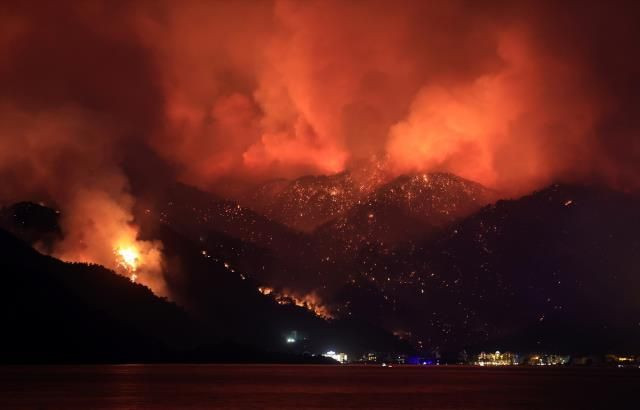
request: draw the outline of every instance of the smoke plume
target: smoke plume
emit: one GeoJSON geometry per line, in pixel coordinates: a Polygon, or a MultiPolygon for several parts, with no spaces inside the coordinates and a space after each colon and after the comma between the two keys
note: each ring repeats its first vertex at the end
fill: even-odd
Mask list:
{"type": "MultiPolygon", "coordinates": [[[[419,171],[448,171],[516,196],[555,181],[599,181],[624,189],[637,189],[640,162],[638,62],[639,12],[635,2],[455,1],[244,1],[237,2],[97,1],[24,2],[0,5],[0,172],[3,182],[0,194],[6,200],[37,196],[49,198],[63,210],[65,237],[57,252],[66,258],[107,264],[120,235],[137,241],[125,160],[147,161],[135,155],[140,146],[153,151],[177,180],[215,191],[230,181],[253,183],[273,178],[341,172],[362,161],[379,160],[391,174],[419,171]]],[[[158,258],[151,271],[161,270],[158,244],[139,244],[158,258]]]]}

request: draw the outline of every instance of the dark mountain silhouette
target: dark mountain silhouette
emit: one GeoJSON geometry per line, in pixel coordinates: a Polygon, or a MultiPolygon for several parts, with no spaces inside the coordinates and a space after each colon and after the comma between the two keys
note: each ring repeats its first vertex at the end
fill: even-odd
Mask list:
{"type": "Polygon", "coordinates": [[[197,253],[198,258],[214,264],[228,275],[230,270],[225,265],[236,271],[234,275],[239,281],[241,276],[252,280],[252,293],[256,293],[259,286],[274,286],[286,284],[290,288],[298,288],[297,284],[308,282],[320,283],[311,279],[304,269],[300,268],[301,264],[313,257],[310,239],[306,234],[288,228],[232,201],[219,198],[215,195],[185,185],[177,184],[167,186],[164,190],[143,201],[146,205],[138,210],[138,218],[149,233],[149,237],[171,233],[166,240],[170,243],[176,236],[181,237],[179,243],[187,243],[193,254],[197,253]]]}
{"type": "Polygon", "coordinates": [[[0,351],[2,362],[79,362],[124,361],[155,361],[167,357],[172,351],[193,348],[198,340],[205,340],[198,328],[185,313],[174,304],[155,296],[146,287],[132,283],[127,279],[97,265],[66,263],[38,253],[28,245],[5,231],[0,229],[0,270],[5,294],[0,299],[3,328],[0,351]]]}
{"type": "Polygon", "coordinates": [[[638,277],[640,241],[640,218],[636,215],[640,202],[638,196],[595,187],[556,185],[517,200],[501,201],[485,208],[436,236],[410,242],[400,249],[385,253],[375,249],[359,254],[359,275],[343,290],[342,303],[354,312],[376,312],[380,322],[410,331],[415,342],[431,346],[502,348],[541,350],[587,351],[632,350],[640,340],[640,325],[637,320],[640,309],[636,296],[640,290],[638,277]]]}
{"type": "Polygon", "coordinates": [[[0,302],[3,336],[0,340],[0,363],[63,363],[218,362],[249,363],[327,363],[332,361],[319,357],[303,356],[296,352],[269,352],[253,345],[228,341],[218,342],[220,336],[192,318],[175,304],[155,296],[150,290],[100,266],[75,263],[65,263],[34,251],[30,246],[5,231],[0,229],[0,244],[1,248],[0,269],[5,292],[0,302]]]}
{"type": "MultiPolygon", "coordinates": [[[[100,357],[101,345],[96,347],[94,341],[87,342],[88,348],[95,349],[85,354],[72,351],[59,358],[62,362],[74,358],[80,360],[164,360],[168,357],[178,357],[185,360],[197,360],[199,354],[211,359],[225,356],[214,348],[201,347],[192,354],[187,353],[188,343],[169,343],[150,331],[166,328],[169,335],[188,335],[192,347],[205,345],[214,346],[225,341],[257,347],[249,350],[253,356],[262,349],[300,354],[306,351],[324,351],[337,346],[349,352],[360,352],[371,347],[397,350],[408,348],[393,336],[366,321],[355,322],[347,318],[329,321],[317,317],[307,309],[290,304],[279,304],[272,297],[258,293],[258,284],[226,260],[213,258],[201,252],[201,242],[194,242],[162,223],[146,230],[155,238],[162,239],[167,265],[166,280],[171,292],[171,298],[188,311],[188,315],[176,306],[155,297],[149,290],[101,267],[81,264],[67,264],[39,254],[23,244],[34,256],[33,261],[49,261],[42,266],[38,265],[36,271],[47,279],[41,283],[49,285],[49,272],[55,270],[53,277],[71,280],[66,270],[76,269],[81,277],[72,283],[77,294],[87,296],[89,302],[100,301],[100,310],[111,312],[109,303],[115,304],[118,315],[109,319],[114,323],[100,334],[131,334],[132,346],[120,341],[117,346],[104,345],[104,349],[114,351],[114,357],[100,357]],[[163,312],[151,312],[148,303],[158,300],[172,306],[185,317],[176,323],[185,324],[195,320],[196,325],[189,331],[182,329],[176,330],[166,326],[163,312]],[[133,305],[121,304],[120,290],[103,286],[100,281],[105,280],[105,275],[125,287],[143,288],[150,300],[137,300],[133,305]],[[304,342],[291,347],[285,344],[286,338],[293,332],[304,335],[304,342]],[[144,331],[128,328],[139,322],[122,324],[121,319],[138,318],[144,331]],[[136,342],[136,333],[149,340],[144,344],[136,342]],[[138,317],[140,312],[149,312],[153,320],[138,317]],[[103,273],[99,277],[86,271],[103,273]]],[[[98,332],[85,323],[82,315],[93,310],[83,298],[62,315],[72,324],[52,322],[52,326],[76,326],[79,333],[86,326],[88,336],[98,332]],[[81,312],[80,318],[71,313],[72,309],[81,312]]],[[[12,245],[2,248],[9,253],[5,258],[8,272],[20,271],[25,263],[21,253],[11,254],[12,245]]],[[[45,320],[31,317],[29,312],[11,308],[9,315],[14,318],[14,322],[40,326],[45,320]]],[[[46,312],[46,304],[55,302],[46,299],[33,305],[46,312]]],[[[44,211],[38,205],[32,204],[27,207],[36,215],[44,211]]],[[[39,288],[40,279],[32,279],[30,283],[35,287],[34,292],[45,292],[39,288]]],[[[103,323],[107,319],[88,317],[87,322],[103,323]]],[[[263,356],[266,361],[279,360],[286,356],[263,356]]],[[[42,358],[50,357],[51,350],[43,350],[42,358]]],[[[232,360],[243,361],[248,359],[231,355],[232,360]]],[[[9,300],[6,307],[11,307],[16,301],[9,300]]],[[[55,345],[52,349],[61,349],[62,342],[55,345]]],[[[22,283],[21,293],[29,293],[22,283]]],[[[39,238],[24,237],[37,243],[39,238]]],[[[14,352],[9,357],[23,357],[14,352]]],[[[25,219],[34,218],[25,212],[25,219]]]]}
{"type": "Polygon", "coordinates": [[[53,208],[30,202],[18,202],[9,206],[0,208],[0,227],[2,227],[29,243],[37,243],[37,246],[49,252],[53,244],[56,240],[60,239],[62,234],[59,227],[58,222],[59,212],[53,208]]]}
{"type": "Polygon", "coordinates": [[[168,185],[162,192],[142,202],[149,205],[137,212],[148,226],[167,226],[203,250],[213,259],[231,264],[236,269],[264,283],[287,283],[293,286],[304,278],[303,269],[300,268],[298,262],[312,257],[311,242],[308,235],[293,230],[234,202],[200,190],[180,184],[168,185]]]}
{"type": "MultiPolygon", "coordinates": [[[[295,304],[281,304],[268,295],[264,295],[257,290],[261,283],[257,281],[252,273],[243,271],[231,262],[219,258],[219,254],[200,249],[208,243],[195,242],[162,223],[146,233],[163,242],[167,268],[166,280],[171,292],[171,297],[208,326],[216,329],[224,338],[273,350],[290,349],[284,343],[288,334],[294,332],[306,335],[305,349],[312,351],[327,351],[333,346],[341,346],[345,351],[361,353],[375,345],[382,350],[407,349],[407,346],[366,318],[356,321],[346,317],[328,321],[295,304]]],[[[248,259],[253,255],[247,254],[248,259]]]]}
{"type": "MultiPolygon", "coordinates": [[[[640,306],[634,297],[640,290],[637,274],[640,263],[640,220],[637,216],[639,196],[592,186],[556,185],[516,200],[501,201],[484,207],[493,193],[476,184],[448,174],[402,176],[375,189],[367,198],[312,233],[298,232],[233,202],[182,185],[172,186],[138,213],[144,237],[162,240],[167,263],[166,279],[174,302],[168,316],[186,315],[187,319],[174,322],[198,324],[176,334],[195,335],[175,341],[158,334],[154,320],[122,321],[128,308],[98,308],[76,295],[92,295],[105,274],[112,278],[112,273],[96,266],[62,264],[22,245],[22,251],[11,251],[17,246],[9,240],[6,272],[28,271],[29,281],[15,285],[25,290],[28,283],[44,294],[41,283],[58,290],[61,286],[47,284],[69,270],[91,271],[68,298],[71,307],[57,313],[73,318],[72,309],[83,310],[78,329],[100,322],[99,329],[120,329],[116,334],[131,334],[142,353],[162,355],[173,346],[216,346],[226,340],[273,351],[299,353],[340,348],[356,354],[366,350],[409,350],[400,338],[413,344],[418,350],[503,349],[596,352],[632,350],[640,341],[640,306]],[[301,296],[312,291],[336,318],[328,322],[288,299],[280,299],[257,292],[260,286],[274,287],[278,294],[301,296]],[[283,343],[292,332],[303,335],[294,347],[283,343]],[[42,266],[27,269],[27,249],[42,266]],[[96,309],[112,316],[94,318],[96,309]]],[[[34,204],[23,203],[1,211],[3,225],[32,245],[60,235],[56,212],[34,204]]],[[[33,322],[46,326],[35,313],[22,309],[16,317],[34,317],[33,322]]],[[[209,357],[220,357],[215,348],[197,348],[209,357]]],[[[119,299],[119,289],[95,300],[119,299]]],[[[95,339],[126,347],[125,339],[95,339]]],[[[116,277],[121,286],[139,288],[124,278],[116,277]]],[[[11,298],[5,307],[22,306],[11,298]]],[[[173,319],[157,327],[172,328],[173,319]]],[[[67,284],[56,298],[68,292],[67,284]]]]}
{"type": "Polygon", "coordinates": [[[478,184],[450,174],[433,173],[400,176],[381,186],[357,204],[344,215],[320,228],[315,236],[329,243],[339,242],[341,248],[348,252],[353,252],[367,246],[391,247],[418,237],[434,233],[458,220],[475,212],[492,200],[495,194],[478,184]]]}
{"type": "MultiPolygon", "coordinates": [[[[599,238],[598,225],[585,223],[586,231],[575,231],[579,221],[566,221],[566,211],[579,204],[594,215],[602,213],[615,238],[635,228],[629,226],[619,227],[608,219],[627,215],[623,220],[632,220],[636,197],[594,187],[555,186],[516,201],[505,201],[483,208],[493,193],[472,182],[447,174],[429,174],[400,177],[380,187],[337,219],[326,224],[310,235],[288,233],[294,242],[281,247],[249,249],[244,241],[236,243],[236,260],[242,260],[248,276],[260,283],[306,292],[314,288],[337,315],[375,323],[409,338],[419,347],[493,347],[499,345],[536,349],[540,347],[584,350],[627,347],[619,340],[628,326],[608,322],[603,318],[598,322],[579,315],[591,309],[581,293],[576,296],[567,291],[557,291],[548,275],[584,276],[590,293],[601,288],[591,260],[598,253],[588,249],[579,257],[569,254],[579,249],[586,238],[599,238]],[[547,295],[540,305],[527,302],[535,292],[547,295]],[[543,263],[550,269],[534,275],[528,271],[543,263]],[[568,235],[564,249],[556,243],[568,235]],[[558,205],[554,197],[566,198],[558,205]]],[[[620,240],[614,247],[596,247],[606,253],[608,262],[599,264],[602,271],[612,270],[607,264],[629,258],[614,256],[617,250],[633,251],[633,241],[620,240]]],[[[216,255],[216,246],[223,250],[230,238],[204,231],[208,255],[216,255]]],[[[619,291],[624,288],[618,278],[609,283],[619,291]]],[[[610,308],[606,315],[620,316],[610,308]]],[[[604,310],[608,301],[601,301],[604,310]]]]}
{"type": "Polygon", "coordinates": [[[201,232],[203,227],[263,248],[277,247],[296,242],[298,237],[298,233],[284,226],[233,201],[221,198],[213,194],[202,191],[192,187],[177,183],[167,186],[165,190],[153,198],[144,202],[152,204],[148,212],[154,212],[159,222],[172,226],[180,227],[180,230],[191,237],[195,237],[201,232]]]}
{"type": "MultiPolygon", "coordinates": [[[[490,201],[493,193],[479,185],[449,174],[423,174],[399,177],[383,184],[385,177],[372,163],[352,171],[329,176],[309,176],[290,181],[278,181],[264,185],[255,190],[245,202],[264,212],[272,218],[302,231],[316,230],[307,234],[289,232],[287,239],[278,233],[279,240],[263,245],[269,249],[269,256],[256,265],[247,267],[265,282],[279,287],[291,287],[308,291],[313,289],[330,290],[341,284],[346,272],[352,271],[353,257],[367,247],[374,246],[387,249],[426,233],[435,233],[457,220],[479,209],[490,201]]],[[[201,236],[209,237],[204,228],[221,229],[216,226],[201,224],[198,228],[201,236]]],[[[249,224],[256,227],[265,224],[249,224]]]]}
{"type": "Polygon", "coordinates": [[[429,232],[434,233],[461,218],[475,211],[488,202],[492,193],[481,186],[449,174],[424,174],[399,177],[383,185],[379,185],[382,177],[378,172],[365,173],[366,166],[351,173],[347,172],[331,176],[306,177],[284,183],[278,181],[276,188],[268,184],[256,191],[254,197],[270,201],[269,214],[294,225],[299,211],[315,222],[329,218],[333,219],[312,233],[296,231],[236,203],[196,189],[178,184],[169,186],[159,195],[144,202],[152,205],[138,213],[155,224],[166,225],[195,244],[212,259],[227,262],[246,276],[255,279],[259,284],[296,290],[302,293],[314,291],[320,294],[330,294],[335,287],[342,285],[345,273],[353,270],[354,256],[371,246],[389,248],[429,232]],[[266,189],[273,189],[277,193],[265,194],[266,189]]]}
{"type": "Polygon", "coordinates": [[[348,171],[331,175],[304,176],[293,180],[275,180],[259,186],[240,198],[240,202],[262,214],[293,229],[304,232],[312,232],[318,227],[343,215],[381,185],[389,178],[381,162],[376,160],[371,160],[359,164],[348,171]]]}
{"type": "Polygon", "coordinates": [[[277,180],[264,184],[241,199],[241,202],[274,220],[294,229],[305,232],[312,232],[315,228],[344,214],[369,193],[372,187],[367,184],[361,184],[350,171],[333,175],[307,176],[290,181],[286,180],[277,180]]]}

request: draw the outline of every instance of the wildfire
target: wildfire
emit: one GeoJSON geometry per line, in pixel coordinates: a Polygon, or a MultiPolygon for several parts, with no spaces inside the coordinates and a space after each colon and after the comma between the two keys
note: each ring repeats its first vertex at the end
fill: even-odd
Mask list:
{"type": "Polygon", "coordinates": [[[273,289],[269,287],[259,287],[258,289],[260,293],[262,293],[264,295],[268,295],[272,293],[273,291],[273,289]]]}
{"type": "Polygon", "coordinates": [[[167,295],[166,286],[163,276],[163,260],[161,252],[162,248],[161,242],[153,241],[148,241],[125,238],[121,238],[113,248],[113,254],[115,258],[112,263],[118,273],[129,278],[133,282],[139,283],[149,288],[156,294],[162,296],[167,295]]]}
{"type": "Polygon", "coordinates": [[[155,240],[138,240],[138,227],[130,221],[132,217],[127,211],[102,193],[82,195],[70,209],[70,214],[74,217],[65,220],[67,231],[64,241],[58,242],[52,254],[63,261],[96,264],[101,265],[135,282],[147,287],[158,296],[168,296],[164,275],[164,262],[162,252],[162,242],[155,240]],[[91,224],[87,221],[100,220],[100,224],[91,224]],[[93,229],[84,229],[90,225],[93,229]]]}
{"type": "Polygon", "coordinates": [[[137,278],[137,274],[136,272],[140,263],[140,253],[138,249],[133,245],[117,247],[113,250],[116,256],[116,261],[117,265],[128,273],[130,278],[132,282],[135,282],[137,278]]]}
{"type": "Polygon", "coordinates": [[[269,287],[259,287],[258,290],[262,295],[271,295],[276,302],[281,305],[287,305],[292,304],[307,309],[319,317],[326,320],[335,318],[334,317],[326,306],[322,304],[320,298],[313,292],[302,296],[298,296],[293,294],[287,293],[286,291],[278,292],[269,287]]]}

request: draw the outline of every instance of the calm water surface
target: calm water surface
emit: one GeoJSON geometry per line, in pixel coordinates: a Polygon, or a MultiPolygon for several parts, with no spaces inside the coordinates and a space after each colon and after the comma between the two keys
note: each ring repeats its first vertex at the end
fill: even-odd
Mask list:
{"type": "Polygon", "coordinates": [[[327,366],[253,365],[108,365],[92,366],[0,366],[0,409],[191,409],[212,408],[282,409],[327,408],[389,409],[394,408],[473,409],[640,409],[640,369],[554,368],[483,368],[447,366],[431,367],[327,366]]]}

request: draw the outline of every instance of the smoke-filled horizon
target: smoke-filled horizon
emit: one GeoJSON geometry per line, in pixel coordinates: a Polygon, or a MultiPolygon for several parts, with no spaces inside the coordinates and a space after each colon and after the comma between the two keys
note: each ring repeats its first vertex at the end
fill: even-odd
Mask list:
{"type": "MultiPolygon", "coordinates": [[[[389,173],[447,171],[511,195],[519,195],[556,181],[599,181],[621,189],[636,189],[640,181],[639,103],[638,12],[635,2],[447,1],[322,1],[242,1],[238,2],[154,1],[19,2],[0,5],[0,172],[3,182],[0,197],[13,200],[37,194],[55,200],[72,220],[62,222],[67,234],[57,253],[75,260],[101,261],[112,255],[113,241],[133,220],[126,161],[139,161],[138,170],[158,165],[179,181],[214,191],[222,181],[257,182],[273,178],[335,173],[372,158],[380,159],[389,173]],[[149,150],[161,160],[148,161],[141,153],[149,150]],[[115,222],[98,229],[90,228],[107,219],[115,222]]],[[[135,228],[124,242],[136,241],[135,228]]]]}

